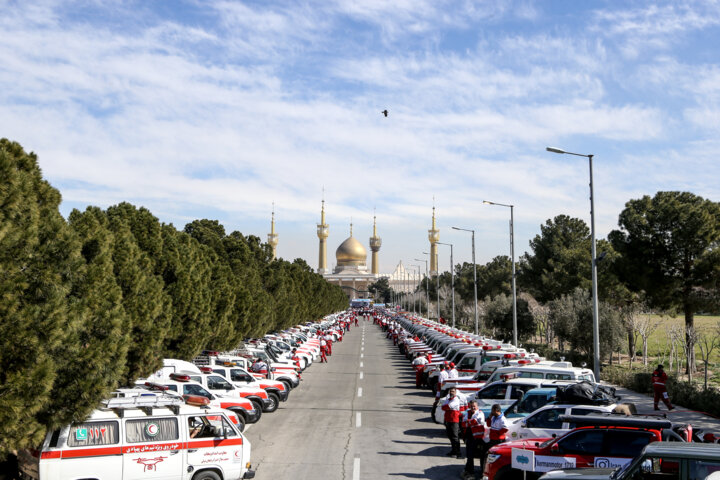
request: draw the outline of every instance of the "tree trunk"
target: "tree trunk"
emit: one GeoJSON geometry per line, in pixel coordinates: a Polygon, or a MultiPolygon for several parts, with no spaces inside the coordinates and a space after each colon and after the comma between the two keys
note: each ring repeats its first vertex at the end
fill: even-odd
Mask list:
{"type": "Polygon", "coordinates": [[[704,390],[706,391],[708,388],[708,363],[706,360],[704,363],[705,367],[704,378],[704,390]]]}
{"type": "MultiPolygon", "coordinates": [[[[648,341],[648,337],[643,337],[643,362],[644,366],[648,366],[648,345],[647,347],[648,341]]],[[[669,367],[672,368],[672,366],[669,367]]]]}
{"type": "Polygon", "coordinates": [[[633,327],[628,327],[628,344],[629,364],[631,368],[635,359],[635,355],[636,345],[635,347],[636,340],[635,333],[632,328],[633,327]]]}
{"type": "Polygon", "coordinates": [[[685,327],[686,331],[685,338],[687,347],[686,358],[687,362],[686,369],[686,373],[690,379],[691,375],[696,371],[695,361],[694,342],[691,338],[689,332],[694,326],[694,314],[693,309],[689,302],[685,301],[684,305],[685,327]]]}

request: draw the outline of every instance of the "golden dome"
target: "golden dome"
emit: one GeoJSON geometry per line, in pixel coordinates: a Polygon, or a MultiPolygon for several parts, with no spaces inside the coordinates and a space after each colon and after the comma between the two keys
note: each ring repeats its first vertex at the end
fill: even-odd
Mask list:
{"type": "Polygon", "coordinates": [[[358,240],[352,236],[350,236],[336,249],[336,260],[338,266],[363,266],[366,264],[367,252],[363,245],[358,240]]]}

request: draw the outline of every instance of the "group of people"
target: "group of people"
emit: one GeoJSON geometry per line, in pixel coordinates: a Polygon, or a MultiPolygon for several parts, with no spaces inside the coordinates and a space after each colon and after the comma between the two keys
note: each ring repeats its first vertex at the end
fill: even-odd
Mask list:
{"type": "Polygon", "coordinates": [[[462,478],[474,478],[475,472],[474,459],[479,458],[481,470],[486,456],[490,448],[505,441],[508,425],[500,404],[494,404],[487,420],[474,399],[467,403],[463,397],[458,396],[456,388],[451,388],[447,396],[442,403],[441,407],[444,412],[444,423],[447,435],[451,445],[451,450],[446,454],[461,459],[461,438],[466,446],[466,463],[462,478]],[[488,442],[484,439],[488,436],[488,442]]]}

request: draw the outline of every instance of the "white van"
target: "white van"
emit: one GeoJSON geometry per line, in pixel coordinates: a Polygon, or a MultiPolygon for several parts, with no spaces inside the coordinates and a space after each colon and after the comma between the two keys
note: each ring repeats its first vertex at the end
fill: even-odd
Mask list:
{"type": "Polygon", "coordinates": [[[22,451],[18,456],[21,471],[25,476],[39,480],[74,480],[80,478],[92,478],[106,480],[163,479],[202,480],[253,478],[255,474],[250,465],[250,443],[233,425],[228,416],[233,414],[221,409],[186,405],[181,399],[164,396],[138,397],[129,398],[114,398],[104,402],[104,407],[94,411],[86,420],[48,433],[39,452],[22,451]]]}
{"type": "Polygon", "coordinates": [[[535,365],[520,365],[497,368],[487,381],[487,383],[502,380],[503,375],[510,375],[515,378],[533,378],[553,380],[589,381],[595,384],[595,378],[593,372],[587,368],[573,367],[571,362],[560,361],[549,364],[545,361],[535,365]]]}

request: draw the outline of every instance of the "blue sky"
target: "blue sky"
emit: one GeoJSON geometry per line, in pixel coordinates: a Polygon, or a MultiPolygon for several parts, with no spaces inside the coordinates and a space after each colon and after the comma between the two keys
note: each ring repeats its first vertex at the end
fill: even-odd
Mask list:
{"type": "MultiPolygon", "coordinates": [[[[301,257],[317,267],[316,225],[324,186],[329,228],[329,264],[334,264],[334,249],[347,237],[352,217],[355,236],[367,245],[375,207],[382,242],[381,269],[388,272],[401,260],[410,263],[428,249],[427,237],[434,196],[442,241],[456,244],[456,261],[470,260],[470,238],[449,226],[476,228],[478,263],[508,252],[508,209],[483,205],[483,199],[516,205],[516,252],[521,255],[546,219],[565,213],[589,221],[587,161],[545,152],[546,145],[594,155],[598,237],[614,229],[625,201],[662,190],[688,190],[718,202],[720,195],[720,62],[720,1],[447,1],[435,0],[215,1],[0,1],[0,134],[37,153],[46,178],[63,193],[62,214],[91,205],[107,206],[124,201],[148,207],[158,217],[179,227],[196,218],[217,218],[229,229],[266,237],[272,205],[275,201],[280,257],[301,257]]],[[[449,265],[444,251],[440,268],[449,265]]]]}

